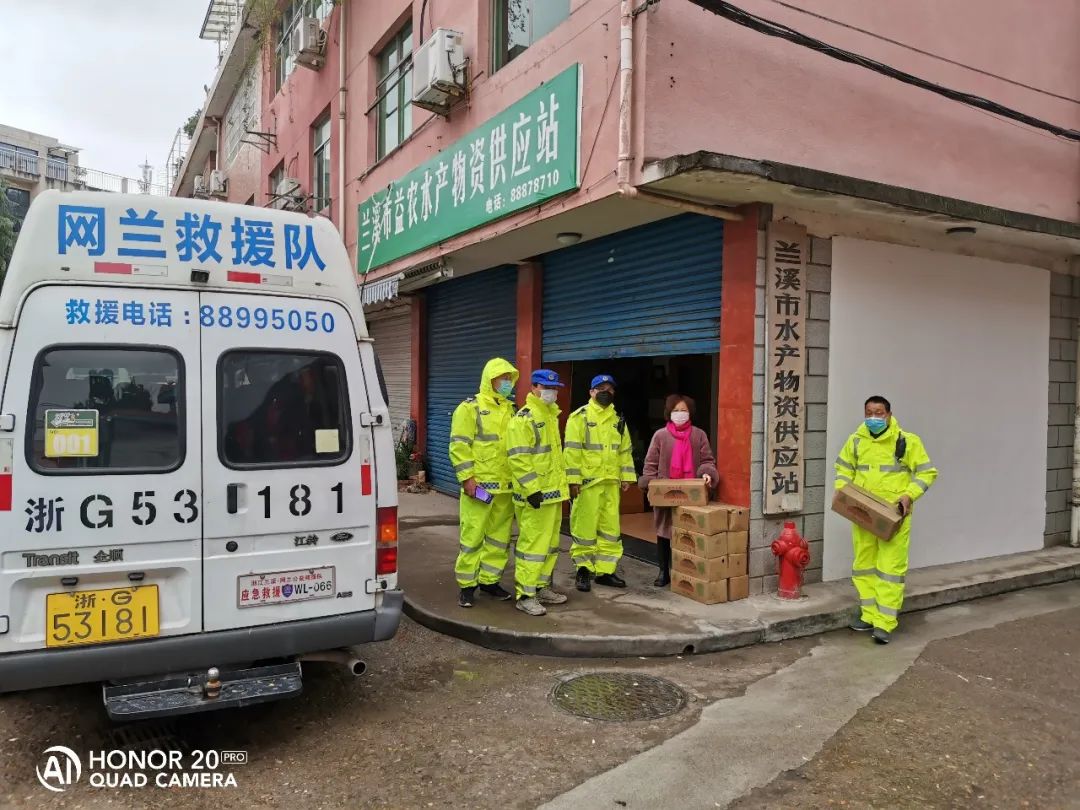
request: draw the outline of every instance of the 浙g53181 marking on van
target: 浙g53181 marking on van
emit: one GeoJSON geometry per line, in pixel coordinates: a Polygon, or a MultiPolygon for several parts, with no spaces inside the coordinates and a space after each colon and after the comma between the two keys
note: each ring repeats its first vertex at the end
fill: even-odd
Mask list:
{"type": "Polygon", "coordinates": [[[0,588],[0,691],[101,680],[109,715],[126,719],[268,700],[300,692],[303,656],[391,638],[400,622],[402,596],[397,587],[397,489],[389,417],[353,271],[340,237],[327,219],[216,202],[130,195],[45,192],[28,211],[0,296],[0,588]]]}

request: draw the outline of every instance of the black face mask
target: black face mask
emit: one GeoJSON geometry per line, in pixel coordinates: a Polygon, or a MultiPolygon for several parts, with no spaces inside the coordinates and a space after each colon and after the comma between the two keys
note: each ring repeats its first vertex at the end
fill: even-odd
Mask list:
{"type": "Polygon", "coordinates": [[[614,400],[614,394],[606,391],[601,391],[596,394],[595,399],[598,405],[605,407],[610,406],[614,400]]]}

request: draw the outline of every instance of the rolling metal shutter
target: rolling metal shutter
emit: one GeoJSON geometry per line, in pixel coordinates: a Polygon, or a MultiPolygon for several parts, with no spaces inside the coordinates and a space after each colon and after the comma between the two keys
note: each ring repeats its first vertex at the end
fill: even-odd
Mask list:
{"type": "Polygon", "coordinates": [[[718,353],[720,340],[723,221],[696,214],[685,214],[544,255],[543,260],[543,359],[548,362],[625,357],[718,353]]]}
{"type": "Polygon", "coordinates": [[[516,267],[508,266],[489,270],[434,286],[427,290],[427,355],[428,359],[427,458],[433,486],[441,492],[457,495],[459,488],[447,454],[452,413],[459,403],[477,392],[484,365],[493,357],[502,357],[513,363],[516,353],[516,267]]]}
{"type": "Polygon", "coordinates": [[[385,313],[377,313],[368,319],[369,334],[374,339],[388,393],[391,424],[395,441],[400,437],[403,426],[410,417],[411,407],[411,360],[412,354],[411,311],[407,298],[404,305],[385,313]]]}

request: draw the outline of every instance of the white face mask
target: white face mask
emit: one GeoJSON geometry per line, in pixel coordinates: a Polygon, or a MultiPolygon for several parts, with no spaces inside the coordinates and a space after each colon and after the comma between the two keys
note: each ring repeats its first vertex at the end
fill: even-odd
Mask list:
{"type": "Polygon", "coordinates": [[[676,425],[683,425],[690,421],[690,414],[686,411],[673,411],[671,414],[671,421],[676,425]]]}
{"type": "Polygon", "coordinates": [[[557,399],[558,393],[556,390],[549,389],[545,389],[540,392],[540,397],[547,405],[551,405],[555,403],[557,399]]]}

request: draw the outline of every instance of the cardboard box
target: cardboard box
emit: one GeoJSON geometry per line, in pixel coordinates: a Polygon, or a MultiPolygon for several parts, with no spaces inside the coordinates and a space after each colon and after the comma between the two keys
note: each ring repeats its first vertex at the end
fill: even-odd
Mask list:
{"type": "Polygon", "coordinates": [[[831,510],[883,540],[889,540],[895,535],[903,519],[899,513],[897,505],[876,496],[863,489],[852,484],[847,484],[835,494],[831,510]]]}
{"type": "Polygon", "coordinates": [[[749,554],[749,531],[739,531],[737,532],[729,532],[728,535],[729,540],[728,545],[728,554],[749,554]]]}
{"type": "Polygon", "coordinates": [[[749,531],[749,509],[726,504],[720,504],[720,507],[728,511],[728,531],[736,532],[749,531]]]}
{"type": "Polygon", "coordinates": [[[651,506],[668,507],[676,507],[690,505],[702,506],[708,502],[709,495],[707,486],[703,479],[687,479],[683,480],[655,479],[649,483],[648,493],[651,506]]]}
{"type": "Polygon", "coordinates": [[[748,556],[744,553],[732,553],[727,556],[728,563],[727,570],[728,570],[727,577],[732,578],[748,575],[748,556]]]}
{"type": "Polygon", "coordinates": [[[672,570],[700,579],[711,581],[726,579],[730,576],[728,572],[729,567],[728,556],[723,556],[708,558],[702,557],[672,549],[672,570]]]}
{"type": "Polygon", "coordinates": [[[749,593],[748,576],[732,576],[728,581],[728,601],[734,601],[747,598],[749,593]]]}
{"type": "Polygon", "coordinates": [[[728,530],[728,510],[717,504],[709,504],[701,506],[683,506],[677,509],[673,516],[673,525],[705,535],[714,535],[728,530]]]}
{"type": "Polygon", "coordinates": [[[730,539],[727,532],[710,535],[706,535],[691,531],[675,528],[672,533],[672,549],[701,558],[713,559],[728,554],[730,539]]]}
{"type": "Polygon", "coordinates": [[[714,604],[727,602],[728,580],[710,582],[672,570],[671,575],[671,585],[672,591],[704,604],[714,604]]]}

